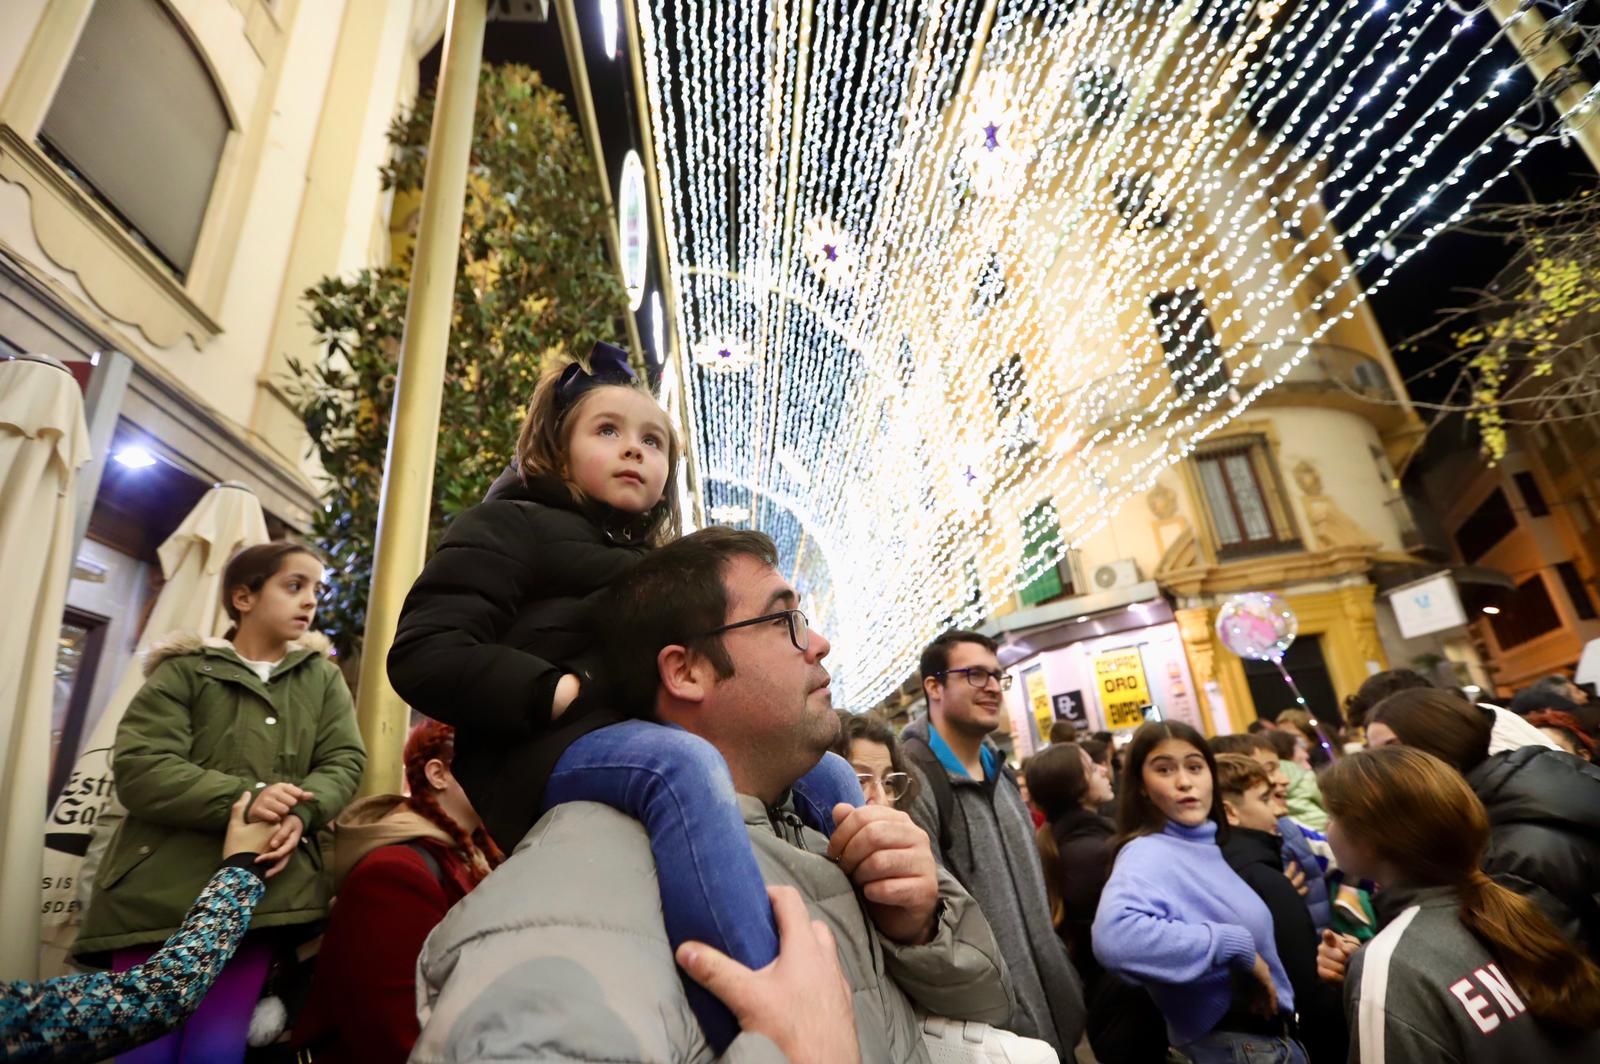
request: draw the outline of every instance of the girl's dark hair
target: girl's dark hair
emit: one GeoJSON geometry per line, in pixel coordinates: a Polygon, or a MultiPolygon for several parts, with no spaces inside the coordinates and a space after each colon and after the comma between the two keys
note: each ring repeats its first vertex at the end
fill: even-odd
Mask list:
{"type": "Polygon", "coordinates": [[[1371,711],[1386,698],[1402,690],[1433,688],[1433,683],[1414,670],[1400,669],[1377,673],[1364,680],[1356,692],[1345,699],[1344,714],[1347,721],[1352,727],[1364,725],[1371,711]]]}
{"type": "Polygon", "coordinates": [[[1112,763],[1110,742],[1095,738],[1079,740],[1078,745],[1086,752],[1094,763],[1110,768],[1112,763]]]}
{"type": "Polygon", "coordinates": [[[1295,733],[1285,730],[1272,730],[1257,734],[1265,739],[1280,760],[1290,761],[1294,759],[1297,746],[1295,733]]]}
{"type": "MultiPolygon", "coordinates": [[[[646,384],[641,380],[592,388],[564,409],[559,407],[557,389],[562,372],[577,360],[568,358],[548,367],[540,377],[518,435],[515,451],[515,466],[524,482],[538,476],[553,476],[565,482],[577,503],[588,500],[567,475],[567,459],[577,412],[596,395],[611,387],[633,389],[656,401],[646,384]]],[[[659,547],[681,535],[682,523],[678,500],[678,471],[681,443],[668,418],[665,427],[669,438],[667,452],[667,474],[661,501],[643,517],[645,540],[659,547]]]]}
{"type": "Polygon", "coordinates": [[[1386,698],[1373,709],[1368,725],[1382,723],[1395,733],[1401,744],[1431,753],[1464,774],[1487,759],[1493,724],[1492,713],[1443,690],[1428,688],[1403,690],[1386,698]]]}
{"type": "Polygon", "coordinates": [[[453,761],[455,729],[433,720],[424,720],[411,730],[403,749],[404,774],[409,792],[408,805],[450,835],[463,859],[468,881],[457,884],[468,892],[506,858],[482,825],[470,833],[441,807],[426,776],[426,765],[435,758],[449,768],[453,761]]]}
{"type": "Polygon", "coordinates": [[[1170,739],[1189,743],[1203,756],[1212,780],[1211,806],[1207,816],[1218,825],[1219,840],[1226,836],[1227,824],[1219,789],[1216,785],[1217,773],[1215,758],[1206,740],[1196,729],[1181,721],[1147,722],[1139,728],[1127,749],[1118,802],[1117,821],[1118,834],[1113,844],[1113,854],[1138,837],[1162,832],[1167,818],[1145,792],[1142,777],[1143,766],[1153,750],[1163,742],[1170,739]]]}
{"type": "Polygon", "coordinates": [[[1054,743],[1029,760],[1025,772],[1026,783],[1033,802],[1049,821],[1053,822],[1082,807],[1082,803],[1088,792],[1090,781],[1083,768],[1084,750],[1076,743],[1054,743]]]}
{"type": "Polygon", "coordinates": [[[1270,741],[1260,734],[1247,732],[1213,737],[1209,741],[1215,755],[1236,754],[1253,757],[1256,751],[1265,751],[1277,757],[1277,750],[1270,741]]]}
{"type": "Polygon", "coordinates": [[[836,710],[840,723],[839,735],[831,749],[846,760],[850,760],[852,743],[858,739],[881,744],[888,749],[892,770],[907,775],[909,779],[907,790],[895,803],[896,808],[904,810],[909,808],[912,799],[920,790],[921,782],[919,774],[911,769],[902,752],[897,736],[887,723],[869,713],[856,714],[845,710],[836,710]]]}
{"type": "Polygon", "coordinates": [[[225,639],[232,640],[237,634],[241,616],[233,601],[234,594],[240,587],[251,593],[259,593],[266,582],[279,572],[287,559],[296,554],[306,554],[321,563],[322,559],[313,549],[292,541],[278,540],[245,548],[234,554],[225,567],[221,583],[221,597],[224,610],[233,623],[224,635],[225,639]]]}
{"type": "Polygon", "coordinates": [[[1343,758],[1325,772],[1320,781],[1327,808],[1346,836],[1356,838],[1400,872],[1407,885],[1455,887],[1462,924],[1485,946],[1538,1019],[1569,1030],[1591,1030],[1600,1024],[1600,969],[1578,953],[1530,901],[1490,880],[1480,869],[1491,833],[1485,808],[1459,773],[1431,754],[1408,744],[1363,751],[1343,758]]]}

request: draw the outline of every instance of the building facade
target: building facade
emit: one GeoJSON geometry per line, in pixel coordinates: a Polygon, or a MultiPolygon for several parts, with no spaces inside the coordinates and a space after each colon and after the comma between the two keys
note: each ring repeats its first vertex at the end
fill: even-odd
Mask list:
{"type": "Polygon", "coordinates": [[[37,352],[65,360],[83,387],[96,457],[80,474],[80,542],[62,633],[54,730],[57,790],[79,738],[90,733],[111,688],[126,669],[160,573],[155,549],[212,483],[234,480],[255,492],[274,536],[301,534],[317,501],[316,469],[286,389],[287,359],[314,353],[301,294],[318,279],[390,260],[389,202],[378,181],[389,123],[418,91],[420,62],[444,34],[445,0],[20,0],[0,6],[0,353],[37,352]]]}

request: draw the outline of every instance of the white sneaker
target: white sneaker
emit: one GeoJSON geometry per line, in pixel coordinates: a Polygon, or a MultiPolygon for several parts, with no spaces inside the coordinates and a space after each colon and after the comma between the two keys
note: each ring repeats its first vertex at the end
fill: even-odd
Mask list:
{"type": "Polygon", "coordinates": [[[920,1018],[925,1045],[933,1064],[1060,1064],[1058,1056],[1049,1044],[1041,1040],[1025,1038],[980,1022],[966,1022],[937,1016],[925,1015],[920,1018]]]}

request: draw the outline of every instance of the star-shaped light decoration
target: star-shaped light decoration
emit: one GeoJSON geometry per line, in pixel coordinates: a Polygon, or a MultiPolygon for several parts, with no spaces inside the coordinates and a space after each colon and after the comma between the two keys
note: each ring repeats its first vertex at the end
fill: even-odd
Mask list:
{"type": "Polygon", "coordinates": [[[802,250],[810,266],[824,284],[836,288],[849,288],[853,283],[859,255],[849,234],[840,229],[832,220],[825,217],[817,217],[807,222],[803,232],[802,250]]]}
{"type": "Polygon", "coordinates": [[[988,70],[980,75],[974,85],[962,135],[962,153],[976,191],[983,196],[1003,196],[1014,192],[1023,179],[1025,168],[1032,156],[1034,136],[1011,90],[1009,79],[1002,70],[988,70]]]}
{"type": "Polygon", "coordinates": [[[693,348],[692,357],[694,364],[710,372],[734,373],[747,369],[754,363],[754,356],[748,345],[732,337],[713,337],[698,344],[693,348]]]}

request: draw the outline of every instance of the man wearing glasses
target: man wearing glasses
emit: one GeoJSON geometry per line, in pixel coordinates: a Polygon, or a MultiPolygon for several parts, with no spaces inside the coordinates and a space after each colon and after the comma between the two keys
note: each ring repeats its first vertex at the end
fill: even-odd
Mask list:
{"type": "Polygon", "coordinates": [[[1063,1060],[1070,1059],[1087,1022],[1080,980],[1053,928],[1032,822],[1016,779],[989,735],[999,726],[1003,696],[1013,679],[999,667],[996,642],[977,632],[954,630],[937,637],[921,654],[920,672],[929,712],[902,731],[902,747],[924,779],[908,812],[927,833],[942,863],[978,901],[1003,950],[1016,992],[1016,1010],[1007,1027],[1019,1034],[1051,1042],[1063,1060]]]}
{"type": "Polygon", "coordinates": [[[1000,950],[978,907],[951,875],[938,868],[925,835],[904,812],[886,807],[836,805],[832,840],[806,827],[795,812],[790,788],[817,764],[838,734],[825,660],[831,644],[798,610],[795,591],[778,571],[776,549],[763,534],[712,527],[656,549],[614,583],[600,609],[608,622],[605,684],[618,706],[706,738],[726,761],[751,847],[779,920],[778,960],[753,974],[696,946],[676,958],[734,1011],[744,1032],[717,1058],[700,1035],[664,928],[656,862],[641,824],[607,806],[571,801],[547,812],[509,859],[435,929],[419,961],[423,1027],[412,1060],[513,1059],[710,1062],[932,1062],[916,1012],[998,1024],[1013,1010],[1000,950]]]}

